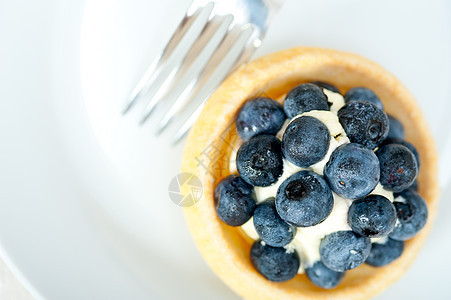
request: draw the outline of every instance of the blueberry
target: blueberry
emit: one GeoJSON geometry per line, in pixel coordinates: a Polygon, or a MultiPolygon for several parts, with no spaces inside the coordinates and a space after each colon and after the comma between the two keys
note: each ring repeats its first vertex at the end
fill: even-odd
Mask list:
{"type": "Polygon", "coordinates": [[[389,237],[396,240],[400,240],[404,241],[413,237],[425,226],[428,218],[428,209],[425,201],[418,193],[411,189],[409,189],[395,195],[394,205],[396,209],[398,221],[395,226],[389,237]]]}
{"type": "Polygon", "coordinates": [[[397,218],[395,207],[387,198],[379,195],[369,195],[364,198],[354,201],[351,205],[348,212],[348,223],[354,232],[364,236],[373,238],[376,237],[383,237],[388,235],[394,228],[397,218]]]}
{"type": "Polygon", "coordinates": [[[379,148],[376,153],[380,163],[380,181],[383,187],[394,192],[401,192],[410,186],[416,179],[418,172],[418,168],[415,156],[406,146],[399,144],[388,144],[379,148]]]}
{"type": "Polygon", "coordinates": [[[238,172],[244,181],[255,186],[268,186],[276,182],[283,172],[283,161],[280,140],[271,135],[259,135],[246,142],[238,149],[236,160],[236,164],[238,172]]]}
{"type": "Polygon", "coordinates": [[[414,155],[415,156],[418,168],[420,167],[420,157],[418,152],[415,147],[410,143],[404,140],[396,138],[387,139],[389,138],[387,138],[383,143],[382,145],[391,144],[400,144],[406,146],[414,155]]]}
{"type": "Polygon", "coordinates": [[[314,84],[310,83],[305,83],[297,86],[289,91],[285,99],[283,106],[285,113],[290,119],[297,115],[308,111],[315,110],[329,110],[328,100],[321,88],[314,84]]]}
{"type": "Polygon", "coordinates": [[[324,169],[324,175],[332,190],[340,196],[350,199],[358,199],[367,195],[375,188],[379,181],[380,173],[379,162],[374,152],[358,144],[350,143],[337,147],[332,154],[324,169]]]}
{"type": "Polygon", "coordinates": [[[400,241],[394,240],[389,238],[385,243],[373,243],[372,248],[368,257],[365,262],[366,264],[377,267],[380,267],[388,264],[400,257],[404,249],[404,241],[400,241]]]}
{"type": "Polygon", "coordinates": [[[414,190],[415,191],[419,192],[418,191],[418,183],[417,179],[416,179],[409,188],[414,190]]]}
{"type": "Polygon", "coordinates": [[[257,241],[252,245],[250,254],[251,262],[260,274],[270,281],[281,282],[289,280],[296,276],[300,265],[300,260],[298,254],[295,252],[287,252],[286,248],[278,247],[274,247],[267,245],[262,245],[262,241],[257,241]]]}
{"type": "Polygon", "coordinates": [[[349,138],[351,142],[360,144],[368,148],[373,149],[382,143],[386,137],[389,129],[388,118],[385,112],[370,102],[364,101],[351,101],[341,108],[337,114],[340,122],[349,138]]]}
{"type": "Polygon", "coordinates": [[[405,137],[405,132],[402,123],[392,116],[390,115],[388,115],[389,123],[389,130],[388,134],[386,138],[389,139],[394,139],[394,138],[403,140],[405,137]]]}
{"type": "Polygon", "coordinates": [[[321,260],[326,267],[338,272],[343,272],[357,267],[363,263],[368,256],[371,249],[371,242],[370,238],[361,236],[351,231],[337,231],[325,236],[320,243],[320,252],[321,260]]]}
{"type": "Polygon", "coordinates": [[[347,91],[344,97],[346,103],[353,101],[366,101],[370,102],[382,110],[384,109],[383,104],[379,97],[371,90],[367,88],[363,87],[356,87],[347,91]]]}
{"type": "Polygon", "coordinates": [[[230,175],[222,180],[215,188],[214,195],[215,208],[218,216],[225,224],[232,226],[240,226],[247,222],[251,218],[257,203],[254,198],[253,187],[236,175],[230,175]]]}
{"type": "Polygon", "coordinates": [[[317,286],[322,288],[329,289],[336,287],[342,280],[346,272],[338,272],[330,269],[324,265],[321,261],[317,261],[312,266],[305,269],[306,274],[310,281],[317,286]]]}
{"type": "Polygon", "coordinates": [[[235,121],[237,131],[240,137],[245,141],[247,141],[253,137],[260,134],[266,134],[275,135],[282,127],[286,118],[282,105],[269,98],[259,97],[248,100],[240,109],[235,121]]]}
{"type": "Polygon", "coordinates": [[[325,157],[329,148],[331,136],[326,125],[314,117],[308,116],[302,116],[293,120],[287,127],[282,138],[282,151],[285,158],[292,163],[300,167],[307,167],[320,161],[325,157]]]}
{"type": "Polygon", "coordinates": [[[269,198],[263,202],[258,205],[254,212],[253,221],[255,229],[259,236],[264,242],[270,246],[277,247],[282,247],[286,245],[292,241],[296,233],[296,229],[294,226],[290,225],[281,219],[276,210],[274,198],[269,198]]]}
{"type": "Polygon", "coordinates": [[[310,171],[300,171],[295,173],[282,182],[278,189],[275,202],[277,211],[281,218],[290,224],[301,227],[305,227],[317,225],[326,219],[331,212],[334,204],[333,195],[326,181],[319,175],[310,171]]]}
{"type": "Polygon", "coordinates": [[[341,94],[340,90],[335,86],[329,83],[321,81],[312,81],[311,83],[316,85],[321,88],[326,89],[333,92],[341,94]]]}

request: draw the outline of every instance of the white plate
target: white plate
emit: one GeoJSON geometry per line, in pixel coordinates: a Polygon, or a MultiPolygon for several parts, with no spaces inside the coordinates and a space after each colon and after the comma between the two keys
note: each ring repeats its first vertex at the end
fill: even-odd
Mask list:
{"type": "MultiPolygon", "coordinates": [[[[189,0],[78,1],[52,1],[0,3],[0,62],[1,136],[0,241],[3,255],[15,273],[37,298],[52,299],[141,299],[160,298],[233,299],[238,298],[214,276],[198,253],[185,225],[181,209],[168,199],[168,183],[178,172],[183,144],[171,149],[168,145],[169,137],[155,138],[151,123],[141,127],[137,126],[138,108],[123,118],[119,113],[120,105],[151,60],[161,50],[189,4],[189,0]]],[[[297,45],[319,46],[355,52],[378,62],[399,77],[419,100],[442,153],[450,153],[447,98],[451,93],[451,5],[445,1],[392,1],[324,0],[310,1],[288,0],[275,20],[257,56],[297,45]]],[[[378,298],[427,298],[433,290],[434,299],[445,299],[446,278],[451,264],[447,257],[451,242],[443,237],[451,228],[451,220],[446,216],[451,204],[442,201],[438,219],[426,246],[406,275],[378,298]]],[[[444,156],[443,184],[450,160],[444,156]]]]}

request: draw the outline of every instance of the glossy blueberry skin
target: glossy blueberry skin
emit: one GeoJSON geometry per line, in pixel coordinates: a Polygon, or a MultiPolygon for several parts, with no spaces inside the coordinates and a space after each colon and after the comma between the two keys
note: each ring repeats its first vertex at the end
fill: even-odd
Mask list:
{"type": "Polygon", "coordinates": [[[337,147],[332,154],[324,169],[324,176],[332,190],[339,195],[345,198],[352,199],[358,199],[367,195],[375,188],[379,181],[380,173],[379,162],[374,152],[358,144],[350,143],[337,147]]]}
{"type": "Polygon", "coordinates": [[[343,272],[360,266],[367,258],[371,249],[371,242],[370,238],[361,236],[351,231],[337,231],[326,236],[321,240],[320,247],[320,252],[321,260],[324,264],[328,268],[338,272],[343,272]]]}
{"type": "Polygon", "coordinates": [[[364,236],[372,238],[379,237],[386,237],[393,229],[397,219],[396,210],[391,201],[381,195],[369,195],[364,198],[353,201],[348,211],[348,223],[354,232],[364,236]]]}
{"type": "Polygon", "coordinates": [[[289,280],[296,276],[300,265],[300,260],[296,251],[289,253],[287,253],[286,249],[281,247],[274,247],[267,245],[262,245],[262,241],[257,241],[252,245],[250,255],[251,261],[257,271],[267,279],[271,281],[278,282],[288,281],[289,280]]]}
{"type": "Polygon", "coordinates": [[[330,134],[326,125],[314,117],[308,116],[302,116],[293,120],[287,127],[282,138],[282,151],[285,158],[292,163],[300,167],[307,167],[322,160],[327,153],[330,145],[330,134]]]}
{"type": "Polygon", "coordinates": [[[428,216],[428,209],[425,201],[415,190],[409,189],[395,195],[394,205],[396,209],[398,221],[389,236],[392,239],[404,241],[413,237],[424,227],[427,222],[428,216]],[[402,203],[403,198],[406,202],[402,203]]]}
{"type": "Polygon", "coordinates": [[[406,146],[399,144],[388,144],[379,148],[376,152],[380,165],[380,182],[385,189],[395,192],[400,192],[410,187],[415,180],[418,174],[418,168],[415,156],[406,146]]]}
{"type": "Polygon", "coordinates": [[[317,225],[326,219],[333,209],[334,201],[332,193],[326,181],[319,175],[310,171],[299,171],[286,179],[279,187],[277,192],[275,201],[277,212],[282,219],[288,223],[300,227],[307,227],[317,225]]]}
{"type": "Polygon", "coordinates": [[[345,272],[338,272],[330,269],[324,265],[321,261],[314,262],[314,265],[305,269],[306,274],[308,278],[311,282],[317,286],[322,288],[329,289],[336,287],[344,278],[345,272]]]}
{"type": "Polygon", "coordinates": [[[321,88],[326,89],[333,92],[341,94],[340,90],[335,86],[327,82],[319,81],[312,81],[311,83],[316,85],[321,88]]]}
{"type": "Polygon", "coordinates": [[[218,216],[225,224],[232,226],[240,226],[247,222],[252,217],[256,204],[253,189],[253,187],[236,175],[230,175],[219,182],[214,191],[214,198],[215,208],[218,216]]]}
{"type": "Polygon", "coordinates": [[[259,236],[267,245],[275,247],[282,247],[286,245],[292,241],[296,233],[296,229],[294,226],[290,225],[280,218],[276,210],[274,198],[269,198],[263,202],[258,205],[254,212],[253,221],[255,229],[259,236]]]}
{"type": "Polygon", "coordinates": [[[253,137],[262,134],[266,134],[275,135],[283,125],[286,118],[282,105],[269,98],[259,97],[248,100],[244,103],[238,112],[235,122],[237,131],[239,135],[244,141],[248,141],[253,137]]]}
{"type": "Polygon", "coordinates": [[[363,87],[356,87],[347,91],[344,97],[346,103],[353,101],[368,101],[375,105],[380,109],[383,110],[384,108],[383,104],[379,97],[371,90],[367,88],[363,87]]]}
{"type": "Polygon", "coordinates": [[[297,115],[308,111],[315,110],[329,110],[328,100],[322,89],[316,85],[311,83],[305,83],[297,86],[289,91],[285,99],[283,106],[286,115],[290,119],[297,115]]]}
{"type": "Polygon", "coordinates": [[[389,238],[384,244],[378,243],[373,243],[372,248],[368,257],[365,262],[367,264],[375,267],[379,267],[384,266],[392,262],[401,256],[403,252],[404,248],[404,241],[400,241],[394,240],[389,238]]]}
{"type": "Polygon", "coordinates": [[[391,115],[387,115],[389,120],[389,131],[387,136],[386,139],[398,139],[403,140],[405,137],[405,133],[404,128],[401,122],[392,116],[391,115]]]}
{"type": "Polygon", "coordinates": [[[400,144],[406,146],[414,155],[415,156],[418,168],[420,168],[420,157],[418,152],[416,148],[410,143],[404,140],[396,138],[390,138],[392,139],[387,138],[382,144],[382,145],[391,144],[400,144]]]}
{"type": "Polygon", "coordinates": [[[344,105],[337,113],[339,120],[348,137],[352,143],[358,143],[370,149],[373,149],[381,144],[386,138],[389,128],[388,118],[385,112],[373,104],[367,101],[351,101],[344,105]]]}
{"type": "Polygon", "coordinates": [[[258,135],[242,145],[237,152],[236,163],[238,172],[243,180],[252,185],[257,186],[268,186],[276,182],[283,172],[283,161],[280,140],[271,135],[258,135]]]}

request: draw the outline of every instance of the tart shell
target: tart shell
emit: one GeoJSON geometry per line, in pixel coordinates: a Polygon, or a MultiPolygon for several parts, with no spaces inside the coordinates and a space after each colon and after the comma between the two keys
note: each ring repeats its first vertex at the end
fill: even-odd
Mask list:
{"type": "MultiPolygon", "coordinates": [[[[189,134],[183,156],[182,171],[196,175],[202,183],[203,193],[201,197],[194,205],[183,208],[189,229],[202,255],[214,272],[233,290],[239,295],[247,299],[360,299],[369,298],[381,292],[403,275],[416,256],[430,231],[436,212],[439,193],[437,173],[437,151],[424,117],[415,99],[403,85],[394,76],[377,64],[357,55],[349,53],[317,48],[299,47],[278,52],[262,57],[243,66],[227,78],[208,100],[201,114],[189,134]],[[277,99],[298,84],[314,80],[326,81],[338,87],[342,93],[353,87],[364,86],[373,90],[383,101],[386,112],[392,115],[403,123],[406,133],[406,140],[410,142],[417,148],[422,160],[418,181],[420,195],[428,202],[429,218],[427,224],[417,236],[406,242],[404,253],[399,259],[384,267],[375,268],[365,264],[347,272],[341,284],[330,290],[321,289],[310,283],[305,274],[298,275],[290,281],[279,283],[268,281],[257,272],[251,263],[249,257],[251,242],[243,236],[239,229],[228,226],[220,221],[215,212],[213,196],[216,184],[223,178],[231,174],[229,164],[241,142],[237,135],[234,123],[235,115],[242,104],[248,99],[262,95],[277,99]]],[[[184,185],[181,193],[189,192],[184,185]]]]}

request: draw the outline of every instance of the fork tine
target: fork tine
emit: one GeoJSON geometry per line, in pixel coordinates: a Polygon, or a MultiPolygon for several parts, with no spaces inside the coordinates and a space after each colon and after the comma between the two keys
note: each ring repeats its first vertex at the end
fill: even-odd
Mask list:
{"type": "MultiPolygon", "coordinates": [[[[188,118],[180,127],[178,131],[176,132],[172,141],[173,145],[177,144],[187,133],[192,126],[195,122],[200,114],[205,103],[208,99],[211,94],[211,90],[204,98],[194,111],[188,118]]],[[[242,50],[240,54],[237,58],[233,66],[231,66],[230,70],[236,69],[240,64],[249,60],[251,56],[255,49],[259,47],[261,43],[253,43],[256,41],[251,38],[242,50]]],[[[216,85],[211,85],[213,86],[212,90],[226,77],[228,73],[227,73],[222,77],[218,81],[216,85]]]]}
{"type": "Polygon", "coordinates": [[[155,59],[139,81],[137,85],[133,90],[126,103],[123,110],[124,115],[129,110],[136,101],[136,100],[152,83],[160,72],[162,67],[168,60],[174,52],[180,42],[185,36],[194,23],[196,22],[205,10],[209,17],[211,13],[214,5],[210,2],[203,7],[196,7],[195,3],[193,2],[187,11],[184,17],[160,55],[155,59]]]}
{"type": "MultiPolygon", "coordinates": [[[[201,94],[202,89],[205,89],[205,85],[219,67],[221,63],[225,58],[226,55],[237,42],[239,38],[247,34],[251,35],[252,31],[247,28],[244,29],[235,25],[229,32],[217,49],[205,67],[201,74],[194,79],[194,83],[190,85],[193,89],[185,92],[186,97],[178,97],[176,101],[165,115],[158,126],[157,130],[157,134],[160,134],[169,124],[175,115],[183,108],[185,103],[191,102],[196,95],[201,94]]],[[[229,69],[222,73],[222,79],[229,73],[229,69]]],[[[209,86],[211,91],[214,87],[209,86]]],[[[239,60],[239,57],[235,58],[239,60]]]]}
{"type": "Polygon", "coordinates": [[[159,87],[157,93],[149,102],[146,106],[142,115],[140,123],[144,123],[161,100],[167,98],[169,92],[181,85],[181,81],[185,78],[186,75],[198,61],[197,58],[204,55],[206,47],[214,36],[217,34],[223,34],[220,29],[223,27],[227,28],[234,18],[230,15],[225,16],[216,16],[209,21],[205,26],[197,39],[193,44],[181,63],[176,69],[174,78],[170,79],[170,84],[159,87]]]}

